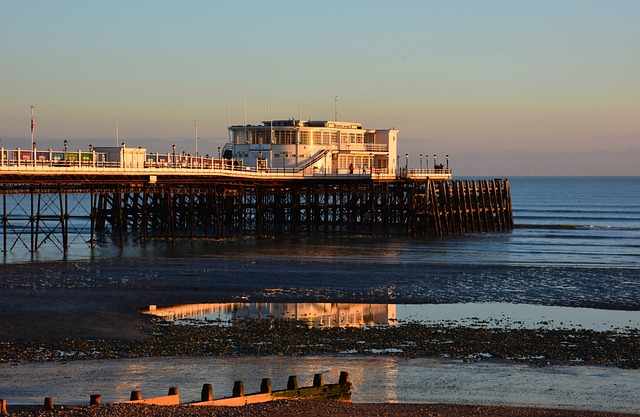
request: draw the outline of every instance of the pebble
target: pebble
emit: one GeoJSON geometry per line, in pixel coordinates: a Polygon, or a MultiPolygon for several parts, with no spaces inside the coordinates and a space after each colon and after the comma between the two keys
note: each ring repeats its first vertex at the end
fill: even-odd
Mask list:
{"type": "Polygon", "coordinates": [[[552,364],[585,364],[614,366],[637,369],[640,365],[640,330],[632,329],[623,332],[613,331],[534,329],[504,329],[469,327],[458,325],[430,325],[419,323],[408,323],[385,327],[311,328],[307,323],[299,321],[242,318],[235,321],[232,326],[214,321],[196,325],[175,324],[158,320],[151,329],[145,330],[151,337],[140,340],[77,339],[66,338],[54,340],[0,342],[0,362],[17,362],[172,356],[273,355],[355,354],[360,355],[370,354],[415,357],[446,357],[466,360],[505,359],[536,364],[542,366],[552,364]]]}
{"type": "Polygon", "coordinates": [[[502,417],[628,417],[632,415],[616,413],[508,407],[487,407],[472,405],[430,404],[356,404],[348,402],[281,400],[265,403],[248,405],[243,407],[202,407],[134,405],[124,404],[108,404],[95,406],[67,407],[50,411],[10,411],[12,416],[25,417],[97,417],[101,416],[124,417],[152,416],[157,417],[198,417],[202,416],[227,417],[255,417],[268,416],[272,417],[307,416],[362,417],[368,416],[387,417],[422,417],[426,416],[455,417],[489,416],[502,417]]]}

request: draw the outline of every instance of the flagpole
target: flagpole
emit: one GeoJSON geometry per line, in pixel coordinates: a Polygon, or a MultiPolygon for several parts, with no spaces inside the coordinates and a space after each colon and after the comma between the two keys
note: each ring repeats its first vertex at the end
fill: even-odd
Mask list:
{"type": "Polygon", "coordinates": [[[273,123],[272,108],[272,100],[270,95],[269,100],[270,124],[270,130],[269,151],[270,149],[269,156],[269,167],[271,167],[273,163],[272,161],[274,137],[273,123]]]}
{"type": "Polygon", "coordinates": [[[34,107],[33,105],[29,106],[31,107],[31,151],[33,151],[34,137],[34,131],[35,127],[34,118],[34,107]]]}

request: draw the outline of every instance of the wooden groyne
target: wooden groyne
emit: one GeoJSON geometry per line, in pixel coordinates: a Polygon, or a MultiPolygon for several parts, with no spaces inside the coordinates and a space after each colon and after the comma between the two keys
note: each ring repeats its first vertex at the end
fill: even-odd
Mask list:
{"type": "Polygon", "coordinates": [[[509,180],[415,180],[407,177],[390,180],[377,180],[373,178],[315,178],[302,180],[187,177],[133,177],[93,178],[81,176],[76,178],[56,179],[52,178],[26,183],[0,183],[2,199],[2,217],[0,227],[2,249],[5,253],[19,247],[34,252],[47,243],[56,244],[64,253],[72,242],[80,240],[91,246],[101,242],[112,242],[122,247],[127,243],[144,244],[150,240],[215,239],[293,235],[345,235],[438,237],[461,234],[506,231],[513,228],[509,180]]]}
{"type": "MultiPolygon", "coordinates": [[[[182,403],[178,387],[170,387],[167,396],[143,398],[141,391],[137,390],[131,391],[130,401],[124,401],[120,403],[168,406],[238,406],[285,399],[322,400],[350,400],[352,387],[348,372],[341,371],[338,382],[333,384],[325,384],[323,374],[314,374],[313,386],[299,387],[297,376],[289,376],[286,389],[272,390],[271,378],[263,378],[261,382],[260,391],[256,393],[244,394],[244,381],[235,381],[231,396],[214,399],[212,384],[203,384],[200,400],[182,403]]],[[[102,403],[102,394],[91,394],[89,400],[89,405],[98,405],[102,403]]],[[[55,410],[53,397],[45,397],[43,410],[55,410]]],[[[7,415],[7,403],[6,399],[0,399],[0,415],[7,415]]]]}

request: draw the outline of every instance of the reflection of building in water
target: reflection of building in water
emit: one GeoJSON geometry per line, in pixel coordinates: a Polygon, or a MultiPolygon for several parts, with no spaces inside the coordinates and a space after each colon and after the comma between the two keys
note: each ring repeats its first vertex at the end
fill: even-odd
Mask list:
{"type": "Polygon", "coordinates": [[[395,324],[397,320],[396,313],[396,305],[390,304],[358,304],[336,303],[212,303],[208,304],[192,304],[162,307],[150,306],[146,309],[142,309],[141,312],[158,316],[173,320],[189,318],[195,318],[226,321],[242,317],[288,319],[305,321],[316,327],[353,327],[371,325],[382,325],[395,324]]]}

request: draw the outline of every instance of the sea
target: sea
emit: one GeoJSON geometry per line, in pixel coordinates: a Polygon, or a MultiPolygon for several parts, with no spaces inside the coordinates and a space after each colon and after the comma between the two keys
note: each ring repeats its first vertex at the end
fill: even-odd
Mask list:
{"type": "MultiPolygon", "coordinates": [[[[110,264],[140,260],[140,272],[133,268],[127,273],[147,279],[166,279],[195,286],[215,280],[221,295],[246,302],[299,302],[392,304],[399,320],[457,323],[473,320],[532,326],[575,327],[621,331],[640,328],[640,177],[512,177],[510,181],[515,228],[507,232],[463,235],[433,239],[402,237],[312,237],[249,239],[220,242],[151,243],[145,246],[127,245],[122,251],[113,245],[99,245],[92,249],[81,239],[75,239],[64,257],[54,244],[33,255],[18,251],[2,254],[1,264],[37,263],[110,264]],[[149,264],[162,266],[150,273],[149,264]]],[[[449,359],[404,359],[381,357],[324,356],[320,358],[176,358],[111,361],[64,365],[65,381],[113,384],[127,388],[111,395],[118,400],[143,383],[142,378],[163,367],[160,376],[202,381],[216,377],[220,385],[233,383],[219,378],[256,374],[258,383],[264,371],[289,374],[294,371],[310,379],[315,372],[351,370],[355,402],[447,402],[519,405],[634,412],[640,413],[634,394],[640,391],[640,371],[586,366],[572,367],[553,366],[542,368],[498,362],[464,363],[449,359]],[[523,396],[523,386],[535,381],[535,387],[523,396]]],[[[5,377],[13,377],[14,385],[20,386],[20,375],[42,374],[43,380],[54,379],[60,365],[24,364],[22,370],[0,366],[0,393],[13,393],[16,400],[29,401],[36,394],[8,388],[5,377]]],[[[67,401],[84,401],[60,392],[67,401]]],[[[214,293],[208,303],[219,303],[214,293]]]]}

